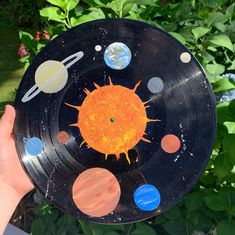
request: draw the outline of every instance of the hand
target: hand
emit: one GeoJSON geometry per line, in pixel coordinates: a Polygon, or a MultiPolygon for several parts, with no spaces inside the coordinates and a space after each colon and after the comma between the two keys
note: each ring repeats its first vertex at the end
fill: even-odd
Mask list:
{"type": "Polygon", "coordinates": [[[33,189],[33,185],[24,171],[19,160],[16,150],[15,143],[12,133],[16,114],[14,109],[11,105],[6,105],[4,114],[0,120],[0,185],[4,185],[8,187],[11,192],[11,189],[18,195],[20,200],[27,192],[33,189]]]}

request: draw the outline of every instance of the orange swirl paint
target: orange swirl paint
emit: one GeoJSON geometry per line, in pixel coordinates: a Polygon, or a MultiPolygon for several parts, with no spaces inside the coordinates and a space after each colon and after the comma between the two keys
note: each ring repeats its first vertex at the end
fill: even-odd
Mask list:
{"type": "Polygon", "coordinates": [[[101,217],[106,215],[113,211],[116,207],[119,201],[121,192],[120,186],[115,176],[109,171],[105,169],[101,168],[90,168],[79,175],[75,181],[72,188],[72,193],[74,202],[79,209],[84,213],[90,216],[97,217],[101,217]]]}

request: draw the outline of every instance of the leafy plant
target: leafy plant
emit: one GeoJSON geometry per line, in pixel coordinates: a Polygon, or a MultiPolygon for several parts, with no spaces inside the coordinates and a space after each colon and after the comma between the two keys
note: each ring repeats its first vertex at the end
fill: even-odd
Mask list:
{"type": "MultiPolygon", "coordinates": [[[[216,96],[235,89],[235,80],[223,74],[235,74],[235,2],[227,0],[204,0],[197,1],[193,0],[173,1],[147,0],[82,0],[47,0],[48,5],[39,11],[44,23],[44,27],[52,38],[69,28],[91,20],[106,18],[123,17],[143,21],[162,28],[170,33],[191,50],[204,68],[211,83],[216,96]]],[[[73,234],[79,233],[81,228],[85,235],[96,234],[114,235],[119,234],[132,234],[191,235],[198,231],[214,235],[216,230],[218,235],[232,235],[235,230],[235,135],[235,100],[226,102],[218,102],[217,106],[218,122],[218,128],[216,142],[209,162],[203,174],[191,193],[177,205],[164,213],[148,221],[130,225],[108,226],[90,224],[83,221],[78,222],[71,219],[69,223],[78,228],[73,234]]],[[[20,37],[26,48],[28,54],[20,60],[27,66],[48,41],[44,39],[38,40],[27,32],[20,31],[20,37]]],[[[55,209],[49,208],[53,215],[40,213],[38,219],[32,225],[32,235],[37,234],[35,227],[52,226],[51,231],[58,231],[53,227],[62,215],[55,209]],[[49,224],[44,219],[49,216],[49,224]]],[[[70,234],[67,231],[60,234],[70,234]]]]}

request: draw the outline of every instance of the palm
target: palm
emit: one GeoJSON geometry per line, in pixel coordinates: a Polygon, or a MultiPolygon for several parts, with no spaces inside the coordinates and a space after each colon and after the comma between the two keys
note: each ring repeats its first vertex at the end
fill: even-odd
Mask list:
{"type": "Polygon", "coordinates": [[[11,133],[15,117],[15,112],[12,106],[8,106],[5,113],[0,121],[0,180],[1,182],[10,186],[19,193],[23,196],[33,188],[33,185],[24,171],[20,162],[16,151],[15,142],[13,137],[11,133]]]}

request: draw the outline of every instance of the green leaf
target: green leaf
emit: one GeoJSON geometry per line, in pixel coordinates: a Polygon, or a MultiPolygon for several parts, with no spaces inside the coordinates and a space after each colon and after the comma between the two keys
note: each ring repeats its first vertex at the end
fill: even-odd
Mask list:
{"type": "Polygon", "coordinates": [[[42,43],[38,43],[37,46],[37,50],[38,52],[42,50],[45,46],[46,45],[42,43]]]}
{"type": "Polygon", "coordinates": [[[224,125],[224,127],[225,125],[227,129],[229,134],[235,134],[235,122],[229,122],[227,121],[223,123],[224,125]]]}
{"type": "Polygon", "coordinates": [[[189,214],[189,221],[193,226],[193,230],[198,231],[209,231],[212,225],[212,219],[211,219],[202,212],[200,211],[196,211],[189,214]]]}
{"type": "Polygon", "coordinates": [[[227,78],[223,78],[221,79],[216,82],[212,84],[214,92],[216,93],[221,92],[223,92],[235,89],[235,81],[232,79],[227,78]]]}
{"type": "Polygon", "coordinates": [[[103,3],[101,2],[103,1],[97,0],[84,0],[82,1],[88,4],[93,7],[97,7],[97,6],[101,7],[105,7],[107,6],[103,3]]]}
{"type": "Polygon", "coordinates": [[[78,224],[78,222],[76,218],[71,216],[67,214],[63,215],[65,216],[60,217],[56,223],[57,227],[61,227],[69,225],[73,225],[77,226],[78,224]]]}
{"type": "Polygon", "coordinates": [[[233,3],[233,4],[229,6],[226,10],[226,14],[231,20],[233,18],[235,11],[235,3],[233,3]]]}
{"type": "Polygon", "coordinates": [[[32,224],[31,230],[31,234],[34,235],[40,235],[45,234],[46,229],[45,224],[44,224],[42,219],[41,218],[37,218],[39,219],[34,220],[32,224]]]}
{"type": "Polygon", "coordinates": [[[53,5],[60,7],[61,7],[62,3],[62,0],[48,0],[46,1],[53,5]]]}
{"type": "Polygon", "coordinates": [[[155,235],[157,234],[155,230],[149,225],[146,225],[148,224],[141,222],[143,223],[137,223],[136,226],[135,230],[130,233],[130,235],[141,235],[145,234],[150,235],[155,235]]]}
{"type": "Polygon", "coordinates": [[[214,12],[210,14],[208,18],[209,19],[205,19],[207,22],[208,27],[216,26],[214,25],[218,23],[222,23],[222,24],[226,22],[228,19],[228,17],[220,12],[214,12]]]}
{"type": "Polygon", "coordinates": [[[217,35],[213,37],[210,41],[212,43],[218,46],[221,46],[226,48],[233,52],[234,52],[234,48],[232,43],[230,39],[227,35],[217,35]]]}
{"type": "Polygon", "coordinates": [[[154,220],[154,224],[158,224],[156,225],[161,224],[162,224],[168,220],[164,217],[164,215],[163,214],[165,213],[162,214],[158,215],[157,215],[154,220]]]}
{"type": "Polygon", "coordinates": [[[183,217],[180,210],[177,206],[175,206],[165,212],[163,214],[164,217],[170,220],[182,219],[183,217]]]}
{"type": "Polygon", "coordinates": [[[226,176],[229,175],[233,167],[233,166],[226,157],[227,156],[224,155],[217,157],[215,161],[214,174],[220,179],[221,179],[226,176]]]}
{"type": "Polygon", "coordinates": [[[226,69],[229,70],[235,70],[235,61],[234,59],[231,63],[231,65],[226,69]]]}
{"type": "Polygon", "coordinates": [[[207,64],[206,67],[207,71],[211,74],[214,75],[218,75],[223,74],[225,70],[225,66],[217,63],[215,61],[214,64],[207,64]]]}
{"type": "Polygon", "coordinates": [[[126,0],[115,0],[107,4],[107,7],[111,9],[115,12],[118,17],[122,17],[123,15],[122,16],[122,11],[124,4],[126,0]]]}
{"type": "Polygon", "coordinates": [[[93,233],[91,229],[89,227],[87,222],[80,220],[79,221],[80,225],[84,234],[85,235],[93,235],[93,233]]]}
{"type": "Polygon", "coordinates": [[[219,22],[218,22],[214,24],[215,28],[216,28],[222,32],[224,33],[226,31],[227,27],[227,25],[223,23],[219,22]]]}
{"type": "MultiPolygon", "coordinates": [[[[235,99],[231,101],[229,105],[230,112],[234,115],[235,118],[235,99]]],[[[234,120],[235,122],[235,119],[234,120]]]]}
{"type": "Polygon", "coordinates": [[[124,6],[122,12],[123,10],[123,16],[127,16],[134,7],[136,5],[133,3],[128,3],[124,4],[124,6]]]}
{"type": "Polygon", "coordinates": [[[125,232],[125,228],[124,225],[109,225],[109,226],[101,224],[96,224],[90,223],[90,229],[94,230],[95,229],[98,234],[98,231],[100,231],[104,233],[105,232],[114,231],[121,232],[119,233],[125,232]]]}
{"type": "Polygon", "coordinates": [[[147,5],[156,6],[156,2],[158,1],[155,0],[126,0],[126,3],[134,3],[138,5],[147,5]]]}
{"type": "Polygon", "coordinates": [[[66,16],[59,8],[55,7],[48,7],[46,8],[42,8],[44,9],[40,10],[40,15],[43,17],[48,18],[48,20],[52,20],[58,22],[62,22],[62,23],[66,22],[65,20],[66,16]]]}
{"type": "Polygon", "coordinates": [[[223,220],[222,220],[218,223],[216,228],[217,232],[217,235],[230,235],[234,234],[235,228],[235,221],[231,219],[225,219],[223,220]]]}
{"type": "Polygon", "coordinates": [[[88,15],[93,17],[97,19],[104,19],[105,17],[105,15],[103,11],[99,8],[91,7],[93,8],[89,8],[89,11],[91,11],[88,15]]]}
{"type": "Polygon", "coordinates": [[[205,63],[209,63],[214,61],[215,59],[215,58],[212,54],[207,52],[208,51],[202,51],[202,54],[201,54],[203,58],[204,62],[205,63]]]}
{"type": "Polygon", "coordinates": [[[115,231],[109,231],[111,232],[107,232],[103,235],[119,235],[119,233],[115,231]]]}
{"type": "Polygon", "coordinates": [[[190,194],[189,195],[185,200],[185,206],[189,213],[190,212],[198,210],[198,209],[202,204],[202,194],[199,192],[194,192],[190,194]]]}
{"type": "Polygon", "coordinates": [[[227,215],[226,212],[222,211],[216,211],[212,210],[205,206],[202,208],[202,212],[207,216],[211,218],[216,221],[223,219],[227,215]]]}
{"type": "Polygon", "coordinates": [[[211,195],[204,198],[205,203],[211,210],[218,211],[224,211],[226,208],[226,203],[223,198],[217,195],[211,195]]]}
{"type": "Polygon", "coordinates": [[[66,4],[67,6],[66,7],[67,11],[71,11],[73,9],[78,5],[80,0],[66,0],[66,4]]]}
{"type": "Polygon", "coordinates": [[[19,31],[19,36],[22,42],[23,42],[27,49],[32,50],[36,50],[37,45],[35,40],[34,39],[34,38],[30,33],[22,31],[19,31]]]}
{"type": "Polygon", "coordinates": [[[210,173],[202,175],[200,179],[201,182],[203,182],[203,184],[207,186],[215,184],[216,180],[216,178],[210,171],[210,173]]]}
{"type": "Polygon", "coordinates": [[[228,214],[234,216],[235,218],[235,206],[232,206],[231,208],[227,210],[228,214]]]}
{"type": "Polygon", "coordinates": [[[184,37],[178,33],[174,32],[169,32],[170,34],[183,44],[185,45],[186,43],[186,41],[184,37]]]}
{"type": "Polygon", "coordinates": [[[200,26],[198,27],[197,27],[193,29],[192,28],[192,32],[196,40],[196,41],[200,38],[206,34],[210,31],[210,29],[205,27],[200,26]]]}
{"type": "Polygon", "coordinates": [[[233,164],[235,164],[235,143],[234,145],[235,141],[235,134],[229,134],[225,136],[223,140],[223,146],[224,152],[226,156],[227,157],[228,157],[230,162],[233,164]]]}
{"type": "Polygon", "coordinates": [[[218,193],[218,195],[224,199],[226,203],[227,207],[227,209],[231,209],[234,205],[235,207],[235,193],[234,188],[222,188],[218,193]]]}
{"type": "Polygon", "coordinates": [[[166,231],[171,235],[185,235],[189,234],[187,232],[187,228],[186,230],[187,225],[185,221],[183,220],[171,220],[173,221],[169,221],[165,223],[163,227],[164,227],[165,231],[166,231]]]}
{"type": "Polygon", "coordinates": [[[231,111],[230,106],[231,104],[228,102],[224,102],[217,105],[217,114],[219,123],[223,123],[222,124],[226,121],[232,121],[234,120],[234,116],[231,111]]]}
{"type": "Polygon", "coordinates": [[[223,0],[200,0],[201,4],[202,4],[206,7],[215,8],[219,7],[221,4],[222,6],[223,0]]]}
{"type": "Polygon", "coordinates": [[[73,26],[77,25],[91,21],[95,20],[97,19],[93,16],[88,14],[89,15],[84,15],[78,18],[76,22],[73,22],[72,26],[73,24],[73,26]]]}

